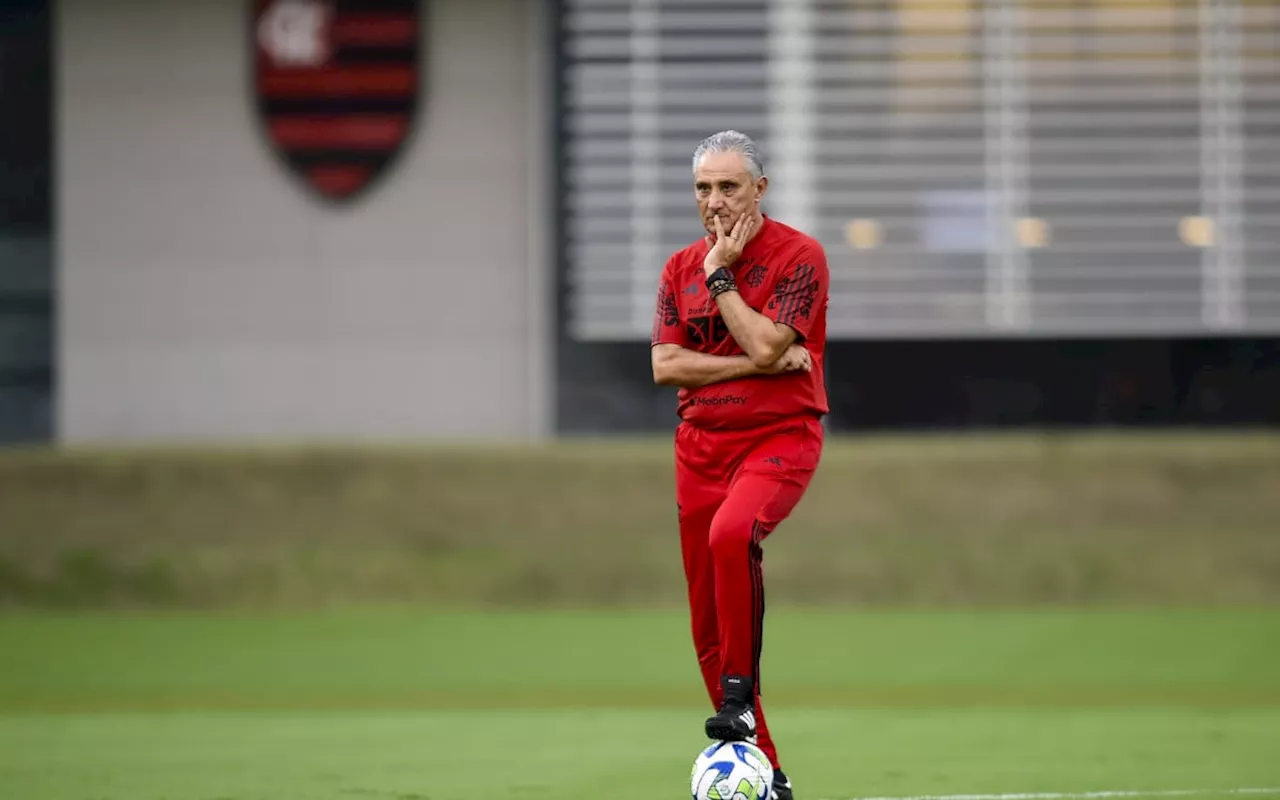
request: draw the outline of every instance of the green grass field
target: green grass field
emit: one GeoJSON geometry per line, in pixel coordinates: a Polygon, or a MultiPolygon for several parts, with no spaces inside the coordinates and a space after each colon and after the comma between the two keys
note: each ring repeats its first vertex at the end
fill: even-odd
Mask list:
{"type": "MultiPolygon", "coordinates": [[[[529,447],[280,448],[107,451],[16,450],[0,453],[0,800],[630,800],[684,797],[708,707],[689,642],[675,530],[670,442],[588,441],[529,447]]],[[[1047,800],[1280,798],[1280,435],[1209,435],[833,437],[805,502],[765,546],[769,602],[764,659],[766,710],[800,800],[941,796],[956,800],[1047,800]]]]}
{"type": "MultiPolygon", "coordinates": [[[[675,520],[671,442],[594,440],[531,446],[443,446],[0,452],[0,608],[310,608],[318,605],[408,603],[434,605],[625,607],[668,604],[683,597],[684,580],[673,536],[675,520]]],[[[1001,435],[914,437],[831,437],[820,470],[799,508],[765,546],[772,597],[813,605],[941,606],[1114,605],[1280,605],[1280,434],[1247,432],[1212,434],[1001,435]]]]}
{"type": "MultiPolygon", "coordinates": [[[[264,616],[230,613],[14,614],[0,619],[0,797],[16,800],[354,800],[370,798],[490,800],[680,798],[707,713],[681,612],[432,612],[386,608],[264,616]]],[[[1280,796],[1280,610],[978,611],[825,611],[770,609],[764,663],[766,710],[800,800],[993,793],[1180,792],[1197,799],[1239,797],[1231,790],[1266,789],[1250,797],[1280,796]]]]}

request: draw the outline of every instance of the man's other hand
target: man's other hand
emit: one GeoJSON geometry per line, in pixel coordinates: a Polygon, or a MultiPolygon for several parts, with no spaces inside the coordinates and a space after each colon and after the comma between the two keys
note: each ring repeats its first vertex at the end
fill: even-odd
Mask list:
{"type": "Polygon", "coordinates": [[[809,372],[812,366],[810,353],[807,348],[800,344],[792,344],[786,349],[780,358],[763,371],[767,374],[779,374],[787,372],[801,370],[809,372]]]}

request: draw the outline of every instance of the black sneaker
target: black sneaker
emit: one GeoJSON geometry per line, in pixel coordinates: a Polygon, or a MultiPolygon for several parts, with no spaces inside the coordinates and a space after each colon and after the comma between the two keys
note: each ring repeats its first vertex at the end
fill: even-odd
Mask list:
{"type": "Polygon", "coordinates": [[[725,741],[745,741],[755,744],[757,740],[754,707],[753,685],[751,678],[740,676],[725,676],[720,679],[724,695],[719,711],[707,720],[705,726],[706,735],[712,740],[725,741]]]}
{"type": "Polygon", "coordinates": [[[772,785],[770,800],[794,800],[790,779],[780,770],[775,770],[772,785]]]}

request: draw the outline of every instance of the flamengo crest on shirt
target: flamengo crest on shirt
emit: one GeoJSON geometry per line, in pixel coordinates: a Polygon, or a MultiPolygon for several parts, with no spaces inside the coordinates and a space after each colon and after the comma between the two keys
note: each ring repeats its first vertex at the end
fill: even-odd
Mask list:
{"type": "Polygon", "coordinates": [[[337,201],[352,199],[370,186],[405,146],[412,131],[418,103],[421,44],[419,5],[416,0],[251,0],[256,103],[268,137],[289,167],[325,198],[337,201]]]}

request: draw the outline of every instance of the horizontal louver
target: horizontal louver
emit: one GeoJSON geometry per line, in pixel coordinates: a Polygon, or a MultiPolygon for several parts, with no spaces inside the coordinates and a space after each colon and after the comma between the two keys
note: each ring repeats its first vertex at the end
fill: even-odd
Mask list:
{"type": "Polygon", "coordinates": [[[1280,331],[1280,6],[1269,0],[1130,0],[1126,2],[866,2],[667,0],[568,0],[562,19],[563,206],[572,335],[582,340],[644,339],[650,329],[657,275],[667,255],[700,236],[691,190],[691,150],[704,135],[731,127],[754,135],[764,150],[772,183],[767,211],[823,240],[831,266],[830,334],[833,338],[1181,334],[1280,331]]]}

